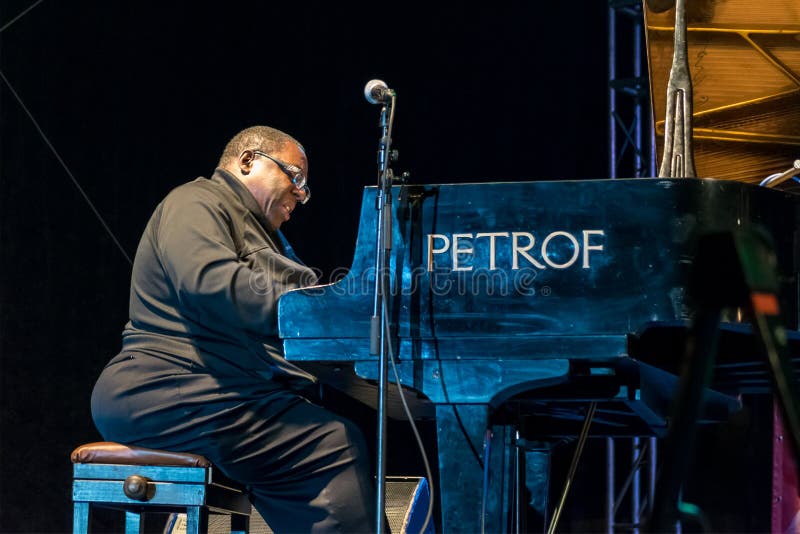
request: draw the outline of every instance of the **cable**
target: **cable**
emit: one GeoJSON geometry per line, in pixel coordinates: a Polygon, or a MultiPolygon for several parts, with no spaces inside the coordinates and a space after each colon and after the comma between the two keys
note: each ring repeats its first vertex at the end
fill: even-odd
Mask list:
{"type": "Polygon", "coordinates": [[[92,202],[88,195],[73,174],[65,162],[57,151],[19,95],[4,74],[0,70],[0,77],[5,83],[8,88],[30,120],[41,137],[58,161],[76,188],[97,218],[110,237],[127,261],[132,265],[132,260],[98,210],[92,202]]]}
{"type": "MultiPolygon", "coordinates": [[[[405,414],[409,422],[422,458],[427,478],[430,482],[429,487],[429,501],[427,513],[421,529],[420,534],[425,532],[429,524],[433,514],[434,503],[433,480],[432,474],[423,442],[420,436],[413,417],[405,399],[398,371],[396,365],[391,343],[387,343],[389,359],[390,364],[394,375],[397,388],[405,414]]],[[[388,311],[386,301],[388,299],[383,299],[385,326],[387,333],[389,329],[388,311]]]]}
{"type": "Polygon", "coordinates": [[[619,495],[615,501],[613,511],[615,516],[627,491],[636,473],[641,467],[646,452],[649,447],[648,443],[645,443],[641,452],[629,472],[619,492],[619,495]]]}
{"type": "Polygon", "coordinates": [[[556,509],[548,529],[547,534],[554,534],[556,526],[560,517],[568,493],[577,468],[578,463],[582,453],[588,435],[588,431],[596,409],[597,403],[593,401],[589,406],[573,457],[559,504],[556,509]]]}
{"type": "MultiPolygon", "coordinates": [[[[479,451],[473,442],[469,434],[459,413],[457,405],[453,404],[449,405],[453,408],[453,413],[459,428],[464,437],[465,441],[469,447],[471,452],[479,467],[482,471],[484,468],[484,462],[479,451]]],[[[450,404],[450,400],[446,384],[445,374],[442,365],[442,361],[438,359],[440,381],[444,398],[447,403],[450,404]]]]}
{"type": "Polygon", "coordinates": [[[25,9],[12,19],[1,27],[0,28],[0,32],[4,31],[18,20],[21,18],[31,10],[41,3],[44,0],[37,0],[37,1],[25,9]]]}

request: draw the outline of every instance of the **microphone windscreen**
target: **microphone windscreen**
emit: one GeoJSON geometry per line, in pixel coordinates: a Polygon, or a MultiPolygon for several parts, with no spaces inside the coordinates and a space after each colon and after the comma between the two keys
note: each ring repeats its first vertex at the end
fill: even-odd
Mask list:
{"type": "Polygon", "coordinates": [[[386,98],[389,90],[388,86],[383,80],[376,79],[368,81],[364,89],[364,94],[367,101],[373,104],[378,104],[383,102],[386,98]]]}

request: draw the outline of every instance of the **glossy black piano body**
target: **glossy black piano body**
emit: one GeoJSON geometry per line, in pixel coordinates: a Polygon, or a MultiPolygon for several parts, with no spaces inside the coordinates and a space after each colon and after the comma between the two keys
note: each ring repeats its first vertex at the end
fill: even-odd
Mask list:
{"type": "MultiPolygon", "coordinates": [[[[477,458],[494,408],[523,394],[545,415],[580,414],[589,400],[602,402],[598,419],[610,435],[664,435],[667,408],[682,354],[659,351],[650,359],[647,332],[662,325],[678,329],[690,319],[692,305],[685,290],[699,234],[756,225],[772,235],[782,284],[781,305],[789,329],[797,329],[797,250],[798,208],[794,195],[731,181],[645,178],[608,180],[524,182],[403,186],[394,187],[390,315],[394,334],[392,343],[402,384],[423,394],[436,409],[444,532],[480,531],[481,469],[477,458]]],[[[370,318],[373,314],[375,255],[376,188],[367,187],[364,194],[354,260],[349,272],[335,284],[289,292],[279,302],[279,328],[288,361],[350,363],[359,377],[376,379],[378,357],[369,353],[370,318]]],[[[722,418],[736,408],[735,398],[720,394],[707,415],[709,419],[722,418]]],[[[501,515],[486,516],[487,531],[505,530],[501,515]]],[[[491,495],[489,510],[502,509],[504,496],[491,495]]],[[[731,356],[745,362],[749,354],[731,356]]]]}

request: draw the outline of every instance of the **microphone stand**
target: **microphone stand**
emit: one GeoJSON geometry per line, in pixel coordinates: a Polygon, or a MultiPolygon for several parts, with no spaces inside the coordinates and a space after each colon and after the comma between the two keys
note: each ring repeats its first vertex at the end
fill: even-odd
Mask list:
{"type": "Polygon", "coordinates": [[[380,124],[382,132],[378,153],[378,189],[376,201],[377,218],[375,272],[375,293],[373,314],[370,325],[370,354],[379,355],[379,377],[376,474],[377,478],[377,493],[375,517],[375,532],[381,534],[385,532],[384,514],[385,506],[386,477],[385,468],[387,452],[387,420],[388,364],[390,335],[388,307],[391,284],[389,269],[392,245],[392,200],[391,193],[393,174],[389,166],[392,159],[391,142],[391,133],[394,116],[395,92],[389,89],[381,111],[380,124]]]}

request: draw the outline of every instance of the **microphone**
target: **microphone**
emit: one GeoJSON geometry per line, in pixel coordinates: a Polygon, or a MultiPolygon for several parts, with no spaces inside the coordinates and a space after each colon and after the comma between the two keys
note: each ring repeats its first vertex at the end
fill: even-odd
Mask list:
{"type": "Polygon", "coordinates": [[[383,80],[375,79],[368,81],[364,89],[364,95],[368,102],[372,104],[379,104],[384,103],[391,98],[393,92],[383,80]]]}

